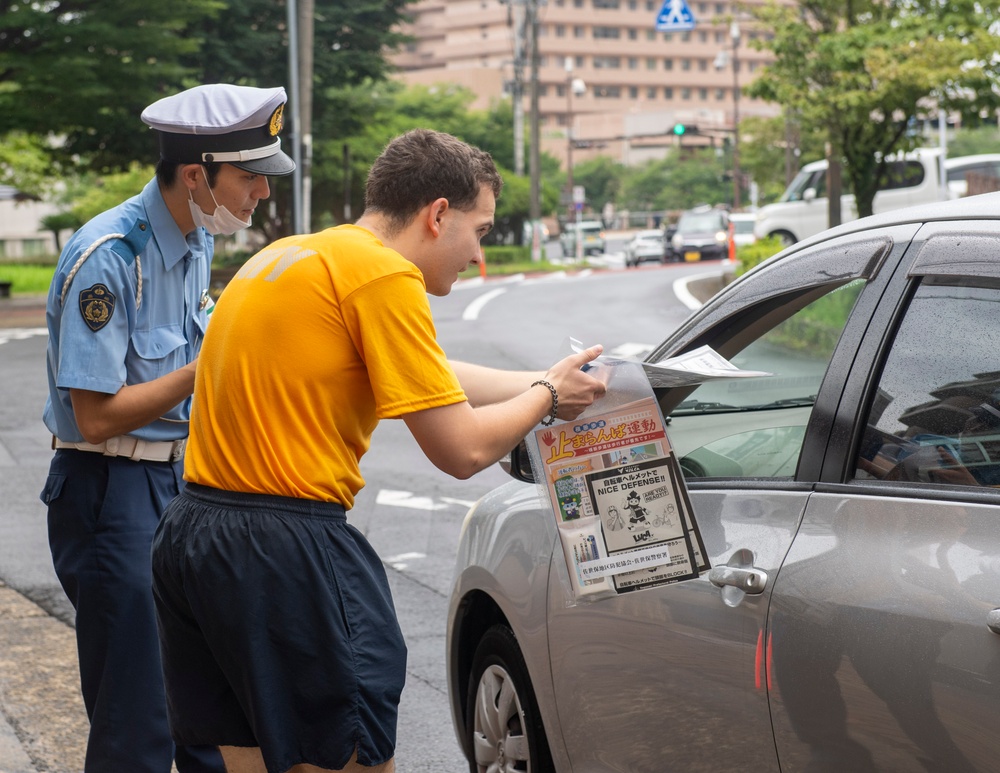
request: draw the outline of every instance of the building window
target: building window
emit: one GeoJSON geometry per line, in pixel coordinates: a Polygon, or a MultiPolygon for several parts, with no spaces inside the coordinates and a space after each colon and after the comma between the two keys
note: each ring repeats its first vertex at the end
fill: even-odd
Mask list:
{"type": "Polygon", "coordinates": [[[575,56],[575,68],[579,69],[583,68],[584,64],[584,56],[575,56]]]}
{"type": "Polygon", "coordinates": [[[646,39],[650,41],[655,40],[656,36],[656,32],[655,29],[646,29],[646,39]]]}
{"type": "Polygon", "coordinates": [[[621,63],[620,57],[604,56],[594,56],[592,62],[592,64],[595,69],[620,69],[621,63]]]}
{"type": "Polygon", "coordinates": [[[665,58],[663,61],[665,70],[669,71],[673,70],[673,60],[669,58],[665,58]]]}
{"type": "Polygon", "coordinates": [[[725,98],[726,90],[721,88],[715,89],[715,97],[717,101],[723,101],[725,98]]]}
{"type": "Polygon", "coordinates": [[[574,0],[574,7],[578,8],[582,8],[583,6],[583,0],[574,0]]]}
{"type": "Polygon", "coordinates": [[[556,37],[565,37],[566,30],[565,25],[556,25],[555,29],[555,33],[556,37]]]}
{"type": "Polygon", "coordinates": [[[629,97],[632,99],[638,99],[638,87],[633,86],[629,88],[629,97]]]}
{"type": "Polygon", "coordinates": [[[668,100],[672,100],[674,96],[672,87],[664,87],[664,98],[668,100]]]}
{"type": "Polygon", "coordinates": [[[700,31],[698,36],[700,42],[708,42],[708,36],[707,32],[704,31],[700,31]]]}
{"type": "Polygon", "coordinates": [[[638,30],[634,28],[628,28],[628,40],[638,40],[638,30]]]}
{"type": "Polygon", "coordinates": [[[708,67],[708,61],[704,59],[700,59],[698,62],[698,67],[699,71],[707,71],[708,67]]]}
{"type": "Polygon", "coordinates": [[[619,0],[593,0],[593,4],[594,8],[607,9],[619,9],[619,0]]]}
{"type": "Polygon", "coordinates": [[[633,70],[638,69],[638,58],[634,57],[628,57],[628,69],[633,70]]]}
{"type": "Polygon", "coordinates": [[[548,85],[539,83],[538,86],[538,93],[540,97],[544,97],[548,95],[548,85]]]}
{"type": "Polygon", "coordinates": [[[596,39],[619,39],[621,30],[617,27],[598,26],[593,27],[593,37],[596,39]]]}
{"type": "Polygon", "coordinates": [[[631,10],[636,10],[637,8],[637,0],[628,0],[628,9],[631,10]]]}
{"type": "Polygon", "coordinates": [[[691,99],[691,88],[683,88],[681,91],[681,99],[686,101],[691,99]]]}
{"type": "Polygon", "coordinates": [[[668,32],[664,32],[666,33],[663,33],[663,41],[667,43],[668,43],[672,42],[673,38],[672,33],[668,32]]]}
{"type": "Polygon", "coordinates": [[[557,97],[564,97],[566,93],[566,89],[565,86],[560,84],[555,87],[557,97]]]}
{"type": "Polygon", "coordinates": [[[708,90],[705,88],[699,88],[699,99],[703,101],[707,101],[708,97],[708,90]]]}
{"type": "Polygon", "coordinates": [[[646,57],[646,66],[647,70],[655,70],[657,66],[657,60],[653,57],[646,57]]]}
{"type": "Polygon", "coordinates": [[[653,86],[649,86],[651,87],[647,87],[646,93],[647,99],[651,100],[656,99],[657,93],[657,88],[653,86]]]}
{"type": "Polygon", "coordinates": [[[684,31],[681,35],[681,41],[684,42],[690,42],[691,38],[691,34],[690,31],[684,31]]]}
{"type": "Polygon", "coordinates": [[[574,26],[573,33],[575,38],[583,38],[585,35],[585,28],[581,26],[574,26]]]}
{"type": "Polygon", "coordinates": [[[25,257],[37,257],[43,255],[45,251],[45,241],[42,239],[24,239],[22,242],[22,255],[25,257]]]}
{"type": "Polygon", "coordinates": [[[593,93],[596,98],[621,98],[621,88],[618,86],[614,86],[603,85],[593,87],[593,93]]]}
{"type": "Polygon", "coordinates": [[[691,59],[681,59],[681,69],[684,71],[689,71],[691,68],[691,59]]]}
{"type": "Polygon", "coordinates": [[[646,0],[646,11],[658,11],[658,3],[653,0],[646,0]]]}
{"type": "Polygon", "coordinates": [[[698,7],[699,13],[704,16],[708,14],[708,5],[703,2],[699,2],[698,7]]]}

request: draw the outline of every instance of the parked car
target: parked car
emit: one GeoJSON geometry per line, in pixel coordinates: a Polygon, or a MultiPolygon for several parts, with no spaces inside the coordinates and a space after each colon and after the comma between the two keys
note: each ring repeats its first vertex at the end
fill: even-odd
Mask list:
{"type": "Polygon", "coordinates": [[[678,221],[677,230],[672,239],[673,249],[686,261],[692,261],[728,258],[729,248],[729,216],[726,210],[705,205],[683,212],[678,221]]]}
{"type": "Polygon", "coordinates": [[[599,221],[580,221],[579,223],[573,222],[567,223],[562,230],[560,238],[563,253],[565,257],[573,257],[576,253],[576,240],[578,231],[582,236],[582,251],[584,255],[604,253],[606,248],[605,236],[603,223],[599,221]]]}
{"type": "Polygon", "coordinates": [[[734,241],[737,246],[744,246],[755,242],[754,228],[756,223],[756,213],[730,213],[729,218],[730,222],[733,226],[734,236],[734,241]]]}
{"type": "MultiPolygon", "coordinates": [[[[523,225],[522,234],[522,245],[531,245],[533,237],[532,221],[526,220],[523,225]]],[[[550,232],[548,227],[543,221],[538,221],[539,229],[539,239],[542,244],[546,243],[550,237],[550,232]]]]}
{"type": "Polygon", "coordinates": [[[664,235],[662,229],[651,229],[637,232],[625,245],[625,267],[635,267],[644,262],[654,262],[661,263],[665,262],[664,235]]]}
{"type": "MultiPolygon", "coordinates": [[[[963,156],[945,159],[946,176],[950,196],[955,199],[969,194],[969,179],[973,180],[973,189],[985,187],[991,190],[1000,190],[1000,154],[978,154],[980,155],[963,156]]],[[[983,189],[976,192],[988,192],[983,189]]]]}
{"type": "Polygon", "coordinates": [[[515,479],[479,500],[464,522],[448,614],[447,669],[455,730],[472,769],[579,772],[752,770],[756,773],[799,771],[992,771],[1000,753],[1000,313],[1000,193],[890,212],[849,223],[798,243],[729,284],[675,331],[637,330],[640,336],[667,335],[647,359],[654,362],[708,345],[738,366],[774,375],[655,390],[712,568],[693,579],[586,602],[575,599],[548,499],[533,480],[523,447],[512,453],[508,467],[515,479]]]}
{"type": "MultiPolygon", "coordinates": [[[[828,199],[826,190],[827,160],[819,160],[805,165],[789,185],[778,202],[764,206],[758,211],[755,232],[758,238],[775,236],[787,246],[829,228],[828,199]]],[[[919,150],[893,162],[888,182],[875,196],[872,209],[876,214],[923,203],[938,201],[944,198],[939,170],[940,149],[933,148],[919,150]]],[[[843,193],[841,201],[841,220],[845,223],[858,218],[853,193],[843,193]]]]}

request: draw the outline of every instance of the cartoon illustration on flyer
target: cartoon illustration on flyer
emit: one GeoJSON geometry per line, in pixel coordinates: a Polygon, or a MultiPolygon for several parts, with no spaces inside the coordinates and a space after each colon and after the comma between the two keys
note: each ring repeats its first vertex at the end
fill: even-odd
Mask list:
{"type": "Polygon", "coordinates": [[[678,515],[678,507],[670,481],[667,459],[661,458],[622,467],[594,472],[585,477],[592,504],[605,526],[605,539],[609,554],[628,549],[665,542],[683,537],[685,529],[682,520],[678,515]]]}

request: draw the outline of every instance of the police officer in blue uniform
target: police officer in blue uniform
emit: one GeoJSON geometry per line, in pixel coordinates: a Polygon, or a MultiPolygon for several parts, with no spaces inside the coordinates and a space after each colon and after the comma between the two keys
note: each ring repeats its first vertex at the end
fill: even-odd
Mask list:
{"type": "Polygon", "coordinates": [[[269,196],[268,176],[291,174],[295,164],[279,147],[285,91],[216,84],[200,86],[158,101],[143,111],[142,120],[156,131],[161,152],[155,175],[140,194],[95,217],[72,236],[61,254],[47,301],[49,395],[43,417],[56,450],[41,498],[48,506],[49,541],[56,573],[75,610],[82,691],[91,726],[86,757],[86,773],[169,773],[174,760],[180,773],[225,770],[215,747],[173,747],[168,726],[151,589],[150,549],[152,536],[163,509],[182,487],[183,455],[196,362],[212,303],[208,294],[214,235],[233,233],[248,226],[257,202],[269,196]]]}

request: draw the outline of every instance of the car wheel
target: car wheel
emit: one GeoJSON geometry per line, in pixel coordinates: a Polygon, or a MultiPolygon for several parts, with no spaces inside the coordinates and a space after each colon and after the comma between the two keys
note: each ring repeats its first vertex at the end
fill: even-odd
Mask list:
{"type": "Polygon", "coordinates": [[[473,658],[467,706],[467,729],[474,758],[470,765],[470,773],[485,773],[489,771],[529,771],[533,773],[555,773],[538,708],[522,653],[513,632],[505,625],[496,625],[487,630],[480,642],[473,658]]]}

